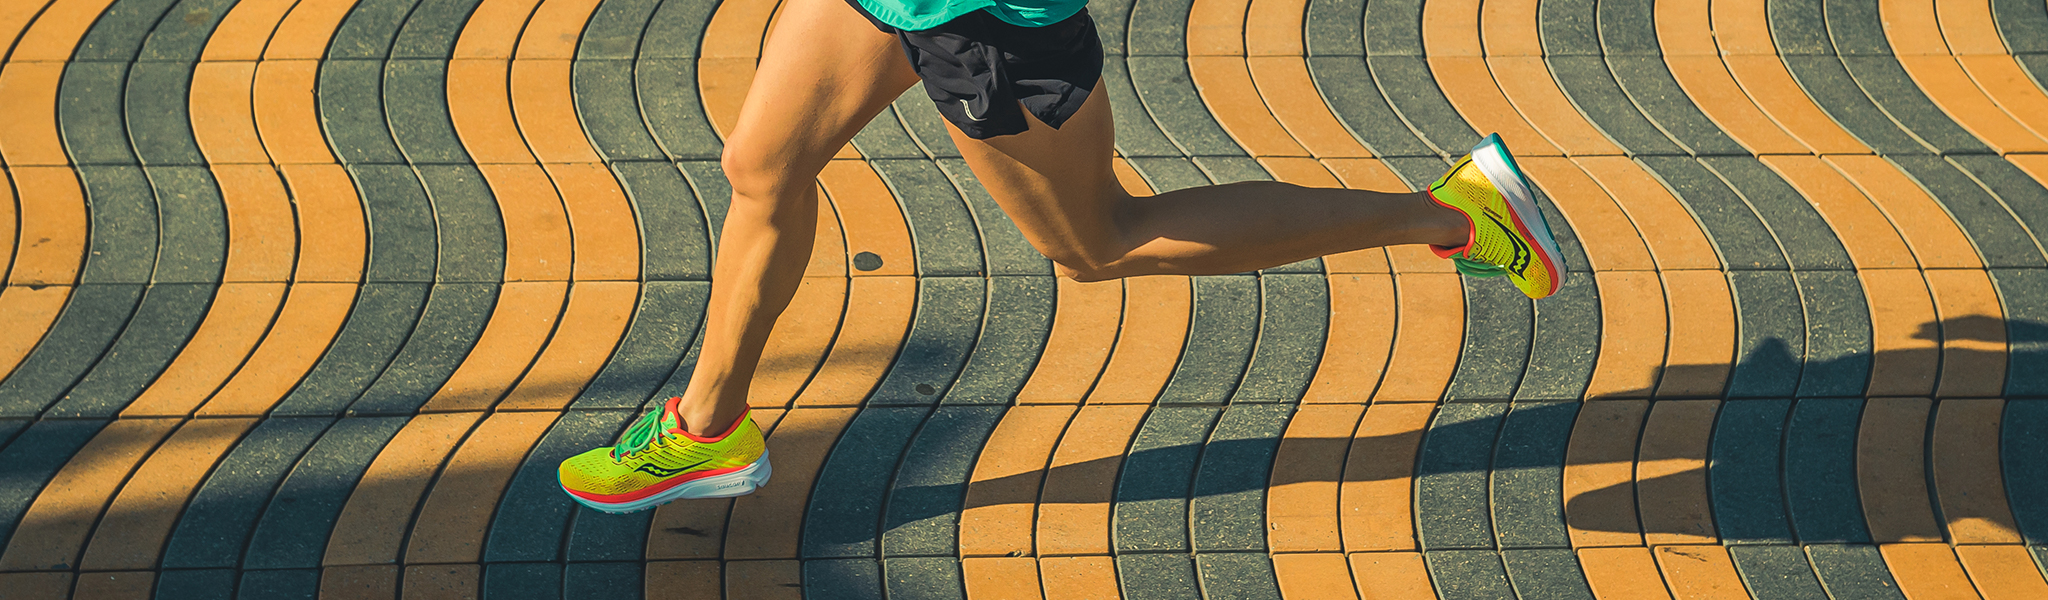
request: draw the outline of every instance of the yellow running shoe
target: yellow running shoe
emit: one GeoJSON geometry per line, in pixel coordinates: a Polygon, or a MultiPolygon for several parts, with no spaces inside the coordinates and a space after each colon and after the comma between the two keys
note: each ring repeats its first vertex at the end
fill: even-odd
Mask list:
{"type": "Polygon", "coordinates": [[[616,446],[596,448],[565,460],[558,469],[561,486],[573,499],[596,510],[615,514],[647,509],[681,498],[718,498],[745,495],[768,483],[772,471],[761,431],[747,411],[720,437],[700,438],[682,430],[675,411],[679,398],[670,398],[661,409],[649,412],[625,430],[616,446]]]}
{"type": "Polygon", "coordinates": [[[1460,247],[1430,246],[1441,257],[1453,259],[1460,272],[1479,277],[1505,275],[1530,298],[1547,298],[1563,286],[1567,276],[1558,247],[1537,205],[1530,184],[1497,134],[1490,134],[1428,189],[1429,196],[1439,204],[1465,214],[1473,229],[1467,244],[1460,247]]]}

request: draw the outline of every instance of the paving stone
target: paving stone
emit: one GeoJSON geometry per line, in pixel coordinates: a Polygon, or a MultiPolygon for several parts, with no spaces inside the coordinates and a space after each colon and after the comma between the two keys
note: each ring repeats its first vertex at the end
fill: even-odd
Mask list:
{"type": "Polygon", "coordinates": [[[1593,269],[1585,253],[1583,244],[1571,224],[1557,208],[1553,199],[1548,193],[1538,187],[1535,188],[1537,204],[1541,216],[1546,226],[1551,230],[1567,271],[1574,273],[1590,273],[1593,269]]]}
{"type": "MultiPolygon", "coordinates": [[[[1244,152],[1216,122],[1194,87],[1185,59],[1175,56],[1133,56],[1127,59],[1130,76],[1139,97],[1155,123],[1187,156],[1245,156],[1244,152]]],[[[1179,0],[1145,0],[1149,2],[1174,2],[1179,0]]]]}
{"type": "Polygon", "coordinates": [[[1290,402],[1300,399],[1306,391],[1318,365],[1329,334],[1330,300],[1327,280],[1320,275],[1290,274],[1269,274],[1260,277],[1260,318],[1257,329],[1259,335],[1243,380],[1231,396],[1231,402],[1290,402]]]}
{"type": "MultiPolygon", "coordinates": [[[[1631,55],[1617,55],[1609,53],[1607,60],[1620,85],[1642,111],[1662,128],[1665,133],[1695,155],[1748,156],[1748,151],[1729,137],[1692,102],[1670,73],[1661,56],[1653,54],[1631,55]]],[[[1615,28],[1650,30],[1650,21],[1643,21],[1643,27],[1615,28]]],[[[1606,7],[1617,3],[1603,2],[1601,6],[1606,7]]],[[[1602,32],[1611,31],[1610,27],[1603,26],[1602,32]]],[[[1646,9],[1649,2],[1640,2],[1646,9]]]]}
{"type": "Polygon", "coordinates": [[[1191,555],[1185,554],[1144,554],[1121,554],[1116,557],[1117,574],[1121,587],[1122,597],[1167,600],[1203,600],[1191,555]]]}
{"type": "MultiPolygon", "coordinates": [[[[1306,17],[1303,24],[1307,54],[1312,65],[1317,57],[1362,57],[1365,48],[1363,23],[1365,4],[1364,0],[1330,0],[1309,3],[1306,17]]],[[[1337,100],[1325,92],[1325,99],[1331,101],[1337,100]]]]}
{"type": "MultiPolygon", "coordinates": [[[[1491,514],[1499,546],[1503,548],[1559,548],[1571,546],[1564,518],[1563,481],[1567,447],[1579,407],[1577,402],[1519,402],[1514,404],[1502,422],[1498,440],[1493,452],[1490,476],[1491,514]]],[[[1531,559],[1543,564],[1548,559],[1531,559]]],[[[1574,561],[1572,571],[1578,572],[1574,561]]]]}
{"type": "Polygon", "coordinates": [[[319,569],[290,569],[286,570],[254,570],[241,572],[240,584],[237,590],[239,600],[263,600],[267,599],[288,600],[312,600],[319,596],[320,573],[319,569]]]}
{"type": "Polygon", "coordinates": [[[1545,55],[1550,57],[1571,56],[1598,56],[1604,53],[1601,42],[1597,9],[1597,3],[1592,0],[1555,0],[1539,4],[1537,17],[1540,36],[1545,55]]]}
{"type": "Polygon", "coordinates": [[[2024,33],[2043,30],[2032,26],[2048,26],[2048,6],[2020,0],[1992,0],[1992,9],[1997,17],[1996,22],[2006,46],[2012,54],[2048,53],[2048,40],[2024,33]]]}
{"type": "Polygon", "coordinates": [[[707,248],[715,247],[732,194],[730,186],[715,161],[678,161],[677,166],[684,174],[695,193],[703,209],[711,239],[707,248]]]}
{"type": "MultiPolygon", "coordinates": [[[[1451,158],[1462,156],[1481,140],[1481,136],[1470,127],[1434,83],[1429,66],[1423,57],[1404,55],[1382,55],[1376,52],[1366,58],[1378,87],[1385,92],[1391,106],[1414,131],[1441,156],[1451,158]]],[[[1378,4],[1368,6],[1368,31],[1374,27],[1372,20],[1378,4]]],[[[1377,46],[1370,37],[1367,44],[1377,46]]],[[[1402,0],[1399,4],[1406,4],[1409,0],[1402,0]]]]}
{"type": "Polygon", "coordinates": [[[109,422],[102,420],[50,420],[37,420],[0,451],[0,464],[10,465],[6,470],[0,470],[0,540],[9,540],[30,506],[50,479],[109,422]]]}
{"type": "MultiPolygon", "coordinates": [[[[1377,156],[1436,156],[1435,152],[1402,123],[1380,91],[1362,56],[1311,56],[1308,60],[1309,69],[1317,87],[1331,110],[1351,134],[1377,156]]],[[[1323,2],[1311,4],[1312,11],[1323,2]]]]}
{"type": "MultiPolygon", "coordinates": [[[[1491,549],[1496,544],[1489,503],[1488,476],[1502,420],[1509,407],[1504,403],[1445,403],[1441,407],[1424,437],[1416,470],[1416,507],[1429,507],[1416,515],[1418,537],[1424,550],[1480,548],[1491,549]]],[[[1432,572],[1437,572],[1436,559],[1433,552],[1430,558],[1432,572]]]]}
{"type": "Polygon", "coordinates": [[[2039,248],[2006,207],[1953,164],[1936,157],[1899,155],[1887,158],[1920,183],[1923,188],[1944,207],[1957,224],[1972,241],[1987,267],[2040,267],[2045,265],[2039,248]]]}
{"type": "Polygon", "coordinates": [[[1190,503],[1190,516],[1193,546],[1197,554],[1239,551],[1262,551],[1266,549],[1266,488],[1281,438],[1293,413],[1293,407],[1279,404],[1243,404],[1226,409],[1203,447],[1190,503]]]}
{"type": "Polygon", "coordinates": [[[34,418],[56,401],[84,375],[123,331],[131,314],[142,300],[144,286],[129,284],[90,284],[77,286],[67,300],[66,309],[50,327],[42,342],[23,361],[13,374],[0,382],[0,415],[21,418],[34,418]]]}
{"type": "Polygon", "coordinates": [[[953,187],[945,172],[920,154],[916,160],[871,160],[869,164],[878,172],[896,198],[911,232],[918,273],[922,277],[980,275],[985,273],[980,241],[976,234],[975,217],[953,187]]]}
{"type": "Polygon", "coordinates": [[[1798,390],[1799,396],[1855,396],[1863,393],[1871,376],[1873,347],[1871,317],[1865,294],[1854,271],[1795,272],[1794,277],[1799,288],[1805,313],[1806,352],[1798,390]]]}
{"type": "Polygon", "coordinates": [[[1127,46],[1125,42],[1133,8],[1133,0],[1105,0],[1101,2],[1090,2],[1091,6],[1086,8],[1097,25],[1098,34],[1107,56],[1120,58],[1127,53],[1127,46]]]}
{"type": "Polygon", "coordinates": [[[996,276],[989,278],[988,306],[979,336],[958,378],[946,392],[942,401],[946,404],[1007,404],[1013,401],[1042,354],[1052,326],[1056,285],[1051,277],[996,276]]]}
{"type": "Polygon", "coordinates": [[[1900,600],[1904,598],[1877,548],[1869,545],[1815,545],[1807,548],[1808,555],[1822,584],[1836,600],[1851,598],[1878,600],[1900,600]]]}
{"type": "MultiPolygon", "coordinates": [[[[913,140],[896,113],[894,104],[885,107],[857,133],[851,142],[864,158],[871,160],[886,159],[923,159],[927,157],[922,148],[913,140]]],[[[907,90],[904,94],[919,93],[914,90],[907,90]]]]}
{"type": "Polygon", "coordinates": [[[643,597],[644,582],[643,567],[640,563],[571,563],[565,566],[563,598],[602,598],[628,600],[637,600],[643,597]]]}
{"type": "Polygon", "coordinates": [[[440,235],[437,246],[439,254],[434,273],[435,281],[446,283],[460,282],[485,283],[502,281],[505,277],[507,242],[502,215],[492,191],[477,168],[466,165],[423,165],[416,168],[433,206],[435,224],[440,235]]]}
{"type": "Polygon", "coordinates": [[[1202,186],[1212,185],[1206,175],[1190,160],[1182,158],[1131,158],[1126,160],[1157,194],[1202,186]]]}
{"type": "Polygon", "coordinates": [[[257,523],[242,561],[243,569],[316,568],[320,566],[329,535],[343,507],[372,460],[409,420],[404,417],[361,417],[339,419],[292,468],[282,484],[271,497],[262,517],[257,523]]]}
{"type": "MultiPolygon", "coordinates": [[[[77,369],[92,368],[51,405],[44,399],[45,416],[64,417],[111,418],[139,395],[181,351],[199,325],[216,291],[215,286],[191,284],[168,284],[148,287],[135,311],[111,346],[91,345],[101,340],[96,336],[84,341],[86,346],[47,345],[60,354],[79,353],[81,363],[56,368],[46,382],[65,382],[65,376],[78,377],[77,369]]],[[[122,300],[116,299],[113,318],[123,317],[122,300]]]]}
{"type": "Polygon", "coordinates": [[[1188,16],[1193,4],[1192,0],[1132,0],[1125,53],[1131,56],[1185,56],[1187,44],[1185,33],[1188,27],[1188,16]]]}
{"type": "Polygon", "coordinates": [[[1688,206],[1717,250],[1725,267],[1730,270],[1785,269],[1790,266],[1775,238],[1749,205],[1699,161],[1680,157],[1642,157],[1641,162],[1688,206]]]}
{"type": "Polygon", "coordinates": [[[209,171],[199,167],[155,167],[146,170],[155,185],[160,227],[160,245],[155,272],[152,277],[153,283],[219,283],[226,256],[227,239],[225,206],[217,186],[209,171]]]}
{"type": "Polygon", "coordinates": [[[58,92],[59,127],[71,161],[79,165],[133,165],[139,162],[130,145],[129,131],[126,125],[123,103],[129,66],[126,62],[74,62],[67,65],[58,92]]]}
{"type": "Polygon", "coordinates": [[[571,409],[636,409],[651,400],[668,398],[655,394],[663,383],[679,376],[685,353],[698,337],[709,296],[709,285],[704,282],[677,282],[655,281],[642,284],[640,301],[625,335],[610,359],[571,405],[571,409]]]}
{"type": "MultiPolygon", "coordinates": [[[[319,68],[319,81],[316,93],[325,135],[337,158],[345,164],[401,164],[406,159],[399,151],[386,118],[382,92],[385,65],[382,60],[371,59],[325,60],[319,68]]],[[[385,53],[386,47],[374,48],[374,54],[385,53]]]]}
{"type": "Polygon", "coordinates": [[[1466,309],[1464,330],[1468,332],[1486,332],[1482,335],[1469,335],[1465,338],[1455,371],[1446,394],[1446,400],[1458,402],[1487,401],[1506,401],[1512,399],[1527,366],[1533,330],[1533,306],[1528,297],[1504,278],[1464,278],[1463,283],[1466,309]]]}
{"type": "Polygon", "coordinates": [[[78,166],[77,171],[84,185],[93,234],[88,237],[88,252],[78,280],[84,284],[107,283],[144,284],[150,282],[157,262],[160,224],[149,180],[141,168],[130,166],[78,166]]]}
{"type": "MultiPolygon", "coordinates": [[[[593,13],[578,42],[577,58],[582,60],[629,59],[636,57],[650,22],[659,7],[664,3],[660,0],[615,0],[600,4],[593,13]]],[[[694,49],[696,44],[681,43],[694,49]]]]}
{"type": "MultiPolygon", "coordinates": [[[[1876,152],[1886,155],[1920,154],[1931,149],[1908,134],[1865,95],[1852,78],[1843,62],[1832,54],[1804,55],[1788,51],[1783,60],[1791,74],[1817,105],[1837,123],[1876,152]]],[[[1819,21],[1821,17],[1816,14],[1799,18],[1819,21]]],[[[1823,32],[1818,39],[1825,44],[1826,37],[1823,32]]],[[[1832,48],[1821,48],[1822,53],[1832,48]]]]}
{"type": "Polygon", "coordinates": [[[646,281],[705,281],[709,279],[711,250],[710,239],[703,208],[679,170],[666,161],[658,162],[623,161],[610,164],[634,207],[641,240],[641,278],[646,281]]]}
{"type": "MultiPolygon", "coordinates": [[[[644,121],[635,85],[635,64],[628,56],[615,59],[595,60],[578,60],[573,63],[572,78],[578,117],[595,150],[607,161],[642,160],[660,160],[668,158],[656,144],[644,121]]],[[[583,46],[587,49],[594,43],[616,44],[618,42],[594,42],[592,37],[586,35],[583,46]]],[[[613,2],[602,5],[599,14],[606,14],[605,8],[624,3],[613,2]]],[[[651,7],[651,0],[640,0],[651,7]]]]}
{"type": "Polygon", "coordinates": [[[1442,550],[1423,553],[1439,597],[1448,600],[1512,600],[1516,597],[1510,583],[1500,554],[1482,550],[1442,550]]]}
{"type": "Polygon", "coordinates": [[[886,596],[893,598],[913,598],[939,600],[965,600],[964,582],[959,561],[951,557],[935,557],[931,558],[890,558],[883,561],[884,580],[886,596]]]}
{"type": "Polygon", "coordinates": [[[408,16],[395,41],[390,54],[392,59],[437,58],[444,59],[452,55],[456,39],[481,0],[418,0],[418,4],[408,16]]]}
{"type": "Polygon", "coordinates": [[[948,393],[975,345],[987,299],[987,280],[975,277],[923,277],[918,279],[917,307],[909,334],[904,339],[893,364],[876,389],[870,393],[869,402],[874,405],[911,405],[936,403],[948,393]]]}
{"type": "MultiPolygon", "coordinates": [[[[499,498],[482,556],[486,562],[555,561],[564,546],[570,516],[577,506],[562,490],[557,470],[563,460],[592,448],[609,445],[618,432],[638,414],[634,410],[573,410],[565,412],[533,447],[499,498]]],[[[490,589],[492,573],[486,572],[486,589],[490,589]]]]}
{"type": "Polygon", "coordinates": [[[145,165],[199,165],[205,163],[191,129],[188,99],[193,66],[190,62],[138,62],[129,67],[124,103],[126,108],[128,133],[137,155],[145,165]]]}
{"type": "Polygon", "coordinates": [[[332,423],[332,418],[265,418],[226,455],[188,502],[163,551],[162,566],[167,569],[186,568],[217,568],[230,569],[240,566],[243,552],[268,500],[300,458],[332,423]]]}
{"type": "MultiPolygon", "coordinates": [[[[216,28],[236,4],[236,0],[180,0],[155,22],[143,44],[139,57],[143,61],[190,61],[197,60],[216,28]]],[[[187,96],[175,93],[177,99],[182,100],[187,96]]]]}
{"type": "MultiPolygon", "coordinates": [[[[2000,157],[1984,155],[1950,155],[1949,161],[1971,175],[1996,195],[2003,204],[2029,231],[2038,232],[2048,228],[2048,188],[2000,157]]],[[[2037,249],[2041,241],[2039,233],[2035,233],[2034,239],[2037,249]]],[[[2023,253],[2025,244],[2021,241],[2019,251],[2023,253]]]]}
{"type": "Polygon", "coordinates": [[[0,449],[4,449],[8,443],[14,440],[16,436],[34,422],[28,419],[0,419],[0,449]]]}
{"type": "Polygon", "coordinates": [[[1119,553],[1166,551],[1186,552],[1191,549],[1189,538],[1189,498],[1203,445],[1222,410],[1217,406],[1169,406],[1155,409],[1146,417],[1125,457],[1117,482],[1112,515],[1112,544],[1119,553]]]}
{"type": "Polygon", "coordinates": [[[1193,276],[1193,310],[1187,333],[1188,342],[1184,347],[1178,364],[1156,402],[1160,404],[1210,404],[1226,402],[1246,371],[1258,333],[1257,327],[1259,316],[1258,279],[1251,276],[1193,276]]]}
{"type": "Polygon", "coordinates": [[[351,413],[372,414],[411,414],[427,401],[453,373],[481,335],[495,304],[499,286],[495,284],[439,284],[433,287],[417,326],[396,357],[365,394],[348,408],[351,413]]]}
{"type": "Polygon", "coordinates": [[[348,318],[327,351],[295,388],[283,397],[273,409],[272,415],[338,415],[365,392],[399,352],[416,326],[426,305],[430,284],[366,283],[360,288],[348,318]]]}
{"type": "Polygon", "coordinates": [[[950,179],[971,213],[981,246],[980,250],[987,263],[987,273],[992,276],[1011,275],[1053,275],[1051,262],[1028,241],[1015,223],[996,203],[963,160],[956,158],[942,158],[936,161],[939,167],[950,179]]]}
{"type": "Polygon", "coordinates": [[[650,131],[670,158],[677,160],[717,160],[722,153],[722,142],[714,132],[702,106],[697,84],[696,61],[692,59],[645,58],[636,63],[635,78],[641,112],[650,131]]]}
{"type": "Polygon", "coordinates": [[[1715,172],[1737,193],[1741,195],[1777,242],[1791,268],[1805,270],[1852,270],[1856,267],[1838,238],[1828,224],[1805,198],[1775,173],[1754,158],[1746,155],[1738,157],[1701,157],[1700,162],[1715,172]]]}
{"type": "Polygon", "coordinates": [[[880,600],[884,598],[882,580],[878,562],[873,559],[839,559],[835,560],[806,560],[803,564],[803,581],[806,598],[819,598],[835,600],[880,600]]]}
{"type": "Polygon", "coordinates": [[[1191,160],[1215,184],[1225,184],[1249,181],[1273,181],[1272,176],[1254,159],[1244,156],[1197,156],[1191,160]]]}
{"type": "Polygon", "coordinates": [[[498,563],[485,565],[482,584],[482,592],[485,597],[496,599],[522,599],[563,598],[563,568],[561,564],[539,563],[498,563]]]}
{"type": "MultiPolygon", "coordinates": [[[[1140,99],[1133,82],[1133,76],[1124,56],[1112,53],[1104,57],[1102,81],[1111,101],[1110,107],[1115,128],[1115,137],[1118,154],[1128,160],[1143,157],[1178,157],[1183,155],[1179,147],[1167,138],[1148,110],[1146,103],[1140,99]]],[[[1100,27],[1105,47],[1110,43],[1109,27],[1100,27]]]]}
{"type": "Polygon", "coordinates": [[[1563,548],[1506,550],[1501,553],[1502,561],[1513,589],[1520,598],[1571,599],[1593,600],[1593,595],[1577,558],[1570,549],[1563,548]]]}
{"type": "MultiPolygon", "coordinates": [[[[2038,452],[2039,440],[2048,439],[2048,399],[2008,400],[2002,417],[2000,465],[2008,498],[2016,500],[2047,497],[2038,494],[2048,493],[2048,457],[2038,452]]],[[[2040,545],[2048,540],[2048,506],[2040,502],[2015,501],[2010,504],[2016,524],[2029,544],[2040,545]]]]}
{"type": "MultiPolygon", "coordinates": [[[[1006,411],[1006,406],[940,406],[928,418],[912,440],[890,486],[882,526],[881,553],[885,556],[932,556],[949,558],[944,562],[954,569],[951,580],[957,582],[960,577],[952,559],[959,549],[957,532],[971,474],[985,444],[1006,411]]],[[[895,567],[891,566],[891,586],[895,585],[895,567]]],[[[921,565],[927,562],[911,562],[907,565],[921,565]]]]}
{"type": "MultiPolygon", "coordinates": [[[[352,165],[347,167],[362,197],[369,228],[368,261],[363,274],[366,282],[434,282],[439,244],[434,208],[414,171],[401,165],[352,165]]],[[[487,229],[478,233],[488,235],[492,230],[487,229]]]]}
{"type": "Polygon", "coordinates": [[[2023,300],[2048,294],[2048,271],[2033,269],[2000,269],[1989,271],[2002,299],[2006,319],[2008,360],[2007,377],[2004,393],[2009,396],[2048,396],[2048,379],[2037,375],[2048,371],[2048,306],[2023,300]]]}
{"type": "MultiPolygon", "coordinates": [[[[1844,55],[1840,58],[1864,92],[1877,102],[1893,119],[1925,143],[1942,153],[1962,153],[1985,154],[1994,152],[1958,125],[1928,98],[1896,59],[1888,54],[1855,55],[1838,33],[1836,38],[1838,47],[1844,55]]],[[[1850,4],[1839,0],[1830,0],[1830,4],[1850,4]]],[[[1831,30],[1838,20],[1830,18],[1831,30]]],[[[1871,23],[1874,27],[1877,22],[1873,17],[1871,23]]]]}
{"type": "Polygon", "coordinates": [[[862,410],[847,427],[819,472],[805,519],[802,546],[803,555],[810,558],[873,557],[878,555],[879,529],[891,474],[896,471],[912,435],[931,411],[926,407],[875,407],[862,410]]]}
{"type": "Polygon", "coordinates": [[[154,28],[177,0],[126,0],[109,3],[80,39],[72,55],[72,61],[133,62],[139,58],[142,45],[154,28]]]}
{"type": "MultiPolygon", "coordinates": [[[[446,92],[448,63],[444,60],[397,58],[394,50],[394,59],[387,63],[384,71],[383,92],[386,117],[396,142],[409,161],[416,164],[463,164],[472,162],[455,132],[449,112],[446,92]]],[[[408,22],[408,28],[419,22],[417,18],[408,22]]],[[[400,47],[406,46],[402,33],[400,47]]]]}
{"type": "Polygon", "coordinates": [[[1449,164],[1446,159],[1432,155],[1413,157],[1393,157],[1382,160],[1385,165],[1408,184],[1411,190],[1419,191],[1425,190],[1446,171],[1449,164]]]}
{"type": "MultiPolygon", "coordinates": [[[[1685,152],[1645,116],[1622,89],[1605,61],[1597,56],[1568,54],[1547,56],[1546,60],[1559,86],[1577,108],[1592,124],[1629,154],[1637,156],[1655,156],[1679,154],[1685,152]]],[[[1549,32],[1559,29],[1552,22],[1573,18],[1591,18],[1581,13],[1561,13],[1554,17],[1546,11],[1544,19],[1545,41],[1549,44],[1549,32]]],[[[1572,37],[1573,33],[1563,33],[1564,37],[1572,37]]],[[[1584,32],[1574,32],[1583,35],[1590,35],[1584,32]]]]}
{"type": "Polygon", "coordinates": [[[1599,293],[1591,273],[1572,273],[1566,285],[1553,295],[1534,305],[1534,325],[1527,368],[1513,396],[1516,401],[1576,400],[1584,396],[1596,365],[1602,321],[1599,293]]]}
{"type": "Polygon", "coordinates": [[[1714,522],[1724,544],[1791,544],[1793,539],[1785,501],[1785,479],[1781,470],[1787,458],[1782,454],[1791,399],[1750,399],[1725,401],[1718,414],[1712,440],[1708,477],[1714,522]]]}
{"type": "Polygon", "coordinates": [[[1790,273],[1781,271],[1732,271],[1728,276],[1739,322],[1739,337],[1736,349],[1737,357],[1725,394],[1731,398],[1789,397],[1797,392],[1807,344],[1805,326],[1797,285],[1790,273]]]}
{"type": "Polygon", "coordinates": [[[640,42],[640,55],[645,58],[695,58],[700,40],[719,2],[712,0],[662,0],[650,18],[640,42]]]}
{"type": "MultiPolygon", "coordinates": [[[[650,510],[622,515],[605,514],[579,505],[573,509],[564,557],[572,563],[590,561],[643,561],[654,511],[650,510]]],[[[602,438],[615,439],[638,412],[628,410],[627,419],[621,421],[614,430],[602,438]]]]}
{"type": "Polygon", "coordinates": [[[408,15],[418,4],[418,0],[360,0],[342,21],[334,33],[328,49],[328,59],[380,59],[387,57],[408,15]]]}
{"type": "Polygon", "coordinates": [[[1250,600],[1280,598],[1280,592],[1270,556],[1263,553],[1214,552],[1195,555],[1195,561],[1201,580],[1203,597],[1209,600],[1250,600]]]}
{"type": "Polygon", "coordinates": [[[1767,545],[1731,546],[1729,552],[1738,572],[1749,589],[1756,597],[1793,600],[1829,600],[1805,555],[1798,546],[1767,545]]]}
{"type": "Polygon", "coordinates": [[[1786,428],[1784,455],[1785,480],[1800,483],[1786,488],[1791,522],[1801,543],[1867,543],[1870,538],[1864,520],[1855,468],[1857,435],[1864,402],[1859,398],[1840,399],[1801,399],[1795,404],[1786,428]]]}
{"type": "Polygon", "coordinates": [[[1418,57],[1424,55],[1421,33],[1422,2],[1418,0],[1398,0],[1389,2],[1367,2],[1364,20],[1365,54],[1375,57],[1390,56],[1418,57]]]}
{"type": "Polygon", "coordinates": [[[154,598],[182,600],[213,599],[227,600],[235,597],[237,574],[233,569],[206,569],[202,570],[164,570],[157,578],[154,593],[154,598]]]}
{"type": "Polygon", "coordinates": [[[950,129],[921,82],[912,85],[892,104],[902,126],[927,156],[937,159],[959,159],[961,156],[949,133],[950,129]]]}

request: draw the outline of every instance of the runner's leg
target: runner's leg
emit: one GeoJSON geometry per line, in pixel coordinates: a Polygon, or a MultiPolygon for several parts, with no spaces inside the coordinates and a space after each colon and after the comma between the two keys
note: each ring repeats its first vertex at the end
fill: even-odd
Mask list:
{"type": "Polygon", "coordinates": [[[1064,275],[1086,281],[1159,273],[1214,274],[1243,272],[1361,248],[1418,243],[1464,245],[1471,229],[1464,215],[1436,204],[1423,193],[1391,193],[1305,187],[1276,182],[1250,182],[1184,189],[1146,197],[1132,197],[1122,189],[1112,170],[1114,135],[1108,96],[1099,82],[1080,110],[1057,131],[1031,118],[1029,132],[975,141],[952,128],[952,138],[979,180],[1036,247],[1059,264],[1064,275]]]}
{"type": "Polygon", "coordinates": [[[719,240],[702,349],[689,385],[678,407],[679,416],[690,433],[709,437],[723,431],[745,410],[748,387],[777,316],[786,308],[800,283],[813,246],[819,203],[815,178],[833,156],[885,106],[918,80],[894,36],[881,32],[841,0],[786,0],[764,47],[762,58],[722,157],[722,167],[734,190],[719,240]]]}

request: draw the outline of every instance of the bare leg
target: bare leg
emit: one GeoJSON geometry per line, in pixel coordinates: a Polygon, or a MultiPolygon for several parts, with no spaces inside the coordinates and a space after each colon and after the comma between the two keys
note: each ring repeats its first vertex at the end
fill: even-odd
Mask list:
{"type": "Polygon", "coordinates": [[[720,238],[702,350],[689,385],[677,409],[686,430],[699,437],[721,434],[745,410],[748,387],[774,324],[798,288],[814,242],[818,205],[815,177],[837,151],[890,102],[917,81],[894,36],[880,32],[840,0],[787,0],[765,45],[761,61],[721,162],[734,192],[720,238]]]}
{"type": "Polygon", "coordinates": [[[1275,182],[1251,182],[1184,189],[1148,197],[1131,197],[1117,182],[1112,170],[1113,128],[1107,95],[1099,84],[1079,112],[1057,131],[1031,118],[1028,133],[976,141],[953,129],[953,138],[975,174],[1034,245],[1061,265],[1062,274],[1085,281],[1149,274],[1213,274],[1243,272],[1351,250],[1401,244],[1428,243],[1455,246],[1465,243],[1470,225],[1462,214],[1435,204],[1423,193],[1389,193],[1305,187],[1275,182]]]}

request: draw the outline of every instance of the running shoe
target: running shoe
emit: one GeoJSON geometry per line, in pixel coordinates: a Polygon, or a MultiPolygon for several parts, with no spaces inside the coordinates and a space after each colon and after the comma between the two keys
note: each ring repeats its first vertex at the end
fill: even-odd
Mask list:
{"type": "Polygon", "coordinates": [[[1459,272],[1476,277],[1506,276],[1530,298],[1544,298],[1559,290],[1567,276],[1560,252],[1545,219],[1538,208],[1530,184],[1497,134],[1490,134],[1427,190],[1434,202],[1465,214],[1473,229],[1466,245],[1456,247],[1430,246],[1441,257],[1452,259],[1459,272]]]}
{"type": "Polygon", "coordinates": [[[696,437],[681,429],[675,409],[680,398],[670,398],[660,410],[651,411],[628,427],[615,446],[596,448],[565,460],[558,469],[561,486],[573,499],[596,510],[611,513],[625,513],[647,509],[681,498],[721,498],[748,494],[769,482],[771,467],[761,431],[747,411],[725,433],[713,438],[696,437]]]}

